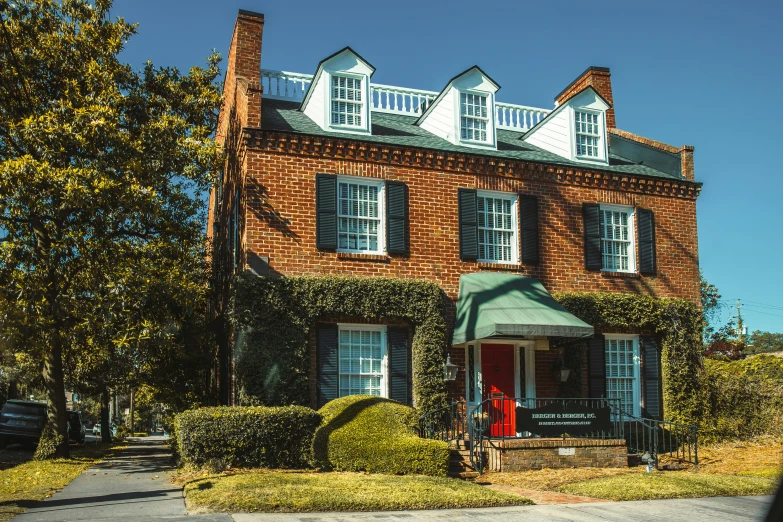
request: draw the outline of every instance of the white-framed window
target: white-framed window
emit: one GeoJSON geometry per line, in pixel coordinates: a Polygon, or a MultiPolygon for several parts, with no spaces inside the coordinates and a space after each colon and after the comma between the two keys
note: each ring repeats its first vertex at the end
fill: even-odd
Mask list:
{"type": "Polygon", "coordinates": [[[514,264],[518,262],[517,196],[513,194],[486,192],[477,192],[478,236],[478,261],[483,262],[514,264]]]}
{"type": "Polygon", "coordinates": [[[464,141],[487,142],[489,138],[488,129],[489,122],[488,101],[488,95],[465,92],[460,92],[460,138],[464,141]]]}
{"type": "Polygon", "coordinates": [[[339,397],[358,394],[387,397],[386,377],[387,369],[386,327],[381,325],[365,325],[339,324],[338,349],[339,397]]]}
{"type": "Polygon", "coordinates": [[[634,222],[634,212],[632,207],[600,205],[599,220],[601,237],[602,270],[618,272],[635,272],[634,222]]]}
{"type": "Polygon", "coordinates": [[[384,250],[384,235],[383,182],[346,177],[338,179],[338,205],[337,209],[338,227],[338,246],[337,251],[359,253],[382,254],[384,250]]]}
{"type": "Polygon", "coordinates": [[[619,400],[619,407],[625,413],[639,416],[641,408],[640,381],[640,363],[638,335],[605,334],[605,350],[606,390],[607,398],[619,400]]]}
{"type": "Polygon", "coordinates": [[[363,128],[367,126],[364,120],[364,101],[366,97],[363,92],[363,79],[359,77],[332,74],[331,79],[331,126],[363,128]]]}
{"type": "Polygon", "coordinates": [[[576,156],[586,158],[592,158],[599,159],[603,157],[601,149],[602,131],[601,117],[599,113],[580,110],[575,110],[575,134],[576,156]]]}

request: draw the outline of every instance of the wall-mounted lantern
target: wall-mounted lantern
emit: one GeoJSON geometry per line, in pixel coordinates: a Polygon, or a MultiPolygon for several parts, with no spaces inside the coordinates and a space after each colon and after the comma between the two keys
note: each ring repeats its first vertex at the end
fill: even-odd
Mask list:
{"type": "Polygon", "coordinates": [[[450,354],[447,354],[447,361],[443,364],[444,380],[447,381],[452,381],[456,380],[458,368],[458,366],[452,363],[450,359],[450,354]]]}
{"type": "Polygon", "coordinates": [[[567,381],[569,376],[572,370],[566,366],[563,358],[562,353],[559,359],[553,366],[553,377],[555,381],[563,383],[567,381]]]}

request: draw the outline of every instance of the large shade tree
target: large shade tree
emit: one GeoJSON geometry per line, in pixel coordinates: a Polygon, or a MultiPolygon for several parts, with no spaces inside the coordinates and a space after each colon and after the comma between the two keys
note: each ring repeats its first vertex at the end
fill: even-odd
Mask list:
{"type": "Polygon", "coordinates": [[[136,28],[122,19],[108,20],[111,0],[0,0],[0,236],[7,236],[0,246],[0,328],[7,343],[39,360],[48,397],[50,421],[61,436],[56,455],[68,455],[64,389],[64,361],[74,357],[87,364],[104,356],[108,345],[125,349],[129,357],[165,324],[139,312],[137,299],[151,295],[137,285],[159,284],[160,299],[171,300],[181,311],[201,306],[203,282],[183,272],[204,249],[202,192],[220,163],[220,152],[211,138],[220,97],[216,84],[218,56],[212,55],[204,68],[193,67],[186,75],[173,68],[158,68],[148,62],[140,71],[120,62],[118,55],[136,28]],[[120,314],[107,324],[107,314],[120,314]],[[133,312],[123,316],[126,303],[133,312]]]}

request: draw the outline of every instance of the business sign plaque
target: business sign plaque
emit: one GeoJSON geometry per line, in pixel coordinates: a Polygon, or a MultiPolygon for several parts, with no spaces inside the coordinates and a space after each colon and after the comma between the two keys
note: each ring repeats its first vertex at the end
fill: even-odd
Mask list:
{"type": "Polygon", "coordinates": [[[575,402],[554,402],[538,408],[532,408],[516,407],[516,432],[529,432],[533,434],[548,437],[559,437],[566,433],[570,436],[577,436],[604,431],[610,431],[612,427],[610,407],[591,407],[575,402]]]}

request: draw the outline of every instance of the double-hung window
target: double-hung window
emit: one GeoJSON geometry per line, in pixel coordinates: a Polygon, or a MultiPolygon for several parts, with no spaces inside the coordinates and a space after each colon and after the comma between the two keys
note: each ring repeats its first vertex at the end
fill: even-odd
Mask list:
{"type": "Polygon", "coordinates": [[[581,157],[600,159],[603,155],[601,152],[601,116],[597,113],[576,110],[574,111],[575,117],[576,156],[581,157]]]}
{"type": "Polygon", "coordinates": [[[638,342],[638,336],[609,335],[605,335],[605,357],[607,398],[618,399],[618,406],[625,413],[639,416],[640,412],[640,378],[638,342]]]}
{"type": "Polygon", "coordinates": [[[624,272],[635,272],[634,237],[634,217],[633,208],[629,207],[606,206],[601,205],[599,215],[601,239],[602,269],[607,271],[624,272]]]}
{"type": "Polygon", "coordinates": [[[364,108],[363,82],[361,78],[347,76],[343,76],[334,74],[331,78],[332,80],[331,97],[331,125],[349,127],[364,128],[365,124],[363,116],[364,108]]]}
{"type": "Polygon", "coordinates": [[[488,95],[460,92],[460,135],[462,140],[469,141],[488,142],[488,134],[487,127],[489,122],[488,109],[488,95]]]}
{"type": "Polygon", "coordinates": [[[376,181],[367,181],[354,178],[339,180],[337,193],[338,251],[378,254],[383,253],[384,240],[383,235],[383,210],[382,206],[383,183],[376,181]]]}
{"type": "Polygon", "coordinates": [[[503,195],[495,193],[485,193],[479,192],[477,196],[478,234],[478,261],[513,264],[518,262],[517,209],[517,195],[503,195]]]}
{"type": "Polygon", "coordinates": [[[363,395],[386,396],[386,331],[385,326],[366,325],[339,325],[339,396],[359,394],[363,395]]]}

